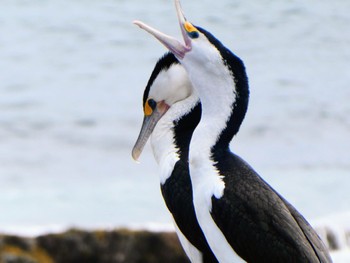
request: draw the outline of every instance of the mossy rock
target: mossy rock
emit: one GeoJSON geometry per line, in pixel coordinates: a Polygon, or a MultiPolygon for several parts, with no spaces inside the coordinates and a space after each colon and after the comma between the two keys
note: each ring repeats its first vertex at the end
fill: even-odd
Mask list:
{"type": "MultiPolygon", "coordinates": [[[[6,241],[2,240],[0,248],[0,263],[55,263],[46,252],[33,244],[31,244],[33,240],[28,239],[24,239],[19,243],[13,244],[13,239],[7,244],[6,241]],[[23,247],[23,243],[25,246],[23,247]]],[[[16,241],[20,241],[20,237],[16,237],[16,241]]]]}

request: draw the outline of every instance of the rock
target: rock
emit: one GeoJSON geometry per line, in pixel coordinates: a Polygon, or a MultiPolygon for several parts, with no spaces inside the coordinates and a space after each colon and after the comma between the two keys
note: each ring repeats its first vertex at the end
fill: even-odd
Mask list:
{"type": "Polygon", "coordinates": [[[133,231],[124,229],[112,231],[86,231],[73,229],[63,233],[43,235],[35,238],[23,238],[16,236],[0,235],[0,263],[101,263],[168,263],[189,262],[182,249],[175,233],[165,232],[156,233],[145,231],[133,231]]]}
{"type": "Polygon", "coordinates": [[[338,239],[335,233],[329,228],[327,228],[326,231],[326,238],[330,252],[331,251],[340,249],[340,244],[338,239]]]}
{"type": "MultiPolygon", "coordinates": [[[[184,253],[175,233],[169,232],[159,232],[137,231],[122,229],[111,231],[88,231],[72,229],[65,232],[57,234],[48,234],[32,238],[28,238],[11,235],[0,235],[0,263],[164,263],[188,263],[189,261],[184,253]]],[[[317,228],[320,235],[330,250],[332,251],[340,249],[344,246],[349,246],[350,238],[350,233],[345,231],[342,234],[346,240],[346,245],[341,245],[341,236],[328,227],[317,228]]]]}
{"type": "Polygon", "coordinates": [[[0,235],[0,263],[54,263],[50,258],[47,253],[35,245],[35,240],[28,238],[23,238],[16,236],[10,236],[0,235]]]}

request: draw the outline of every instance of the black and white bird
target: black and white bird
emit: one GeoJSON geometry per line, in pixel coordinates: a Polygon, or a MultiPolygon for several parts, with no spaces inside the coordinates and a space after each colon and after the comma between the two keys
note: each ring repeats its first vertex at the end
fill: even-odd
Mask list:
{"type": "Polygon", "coordinates": [[[213,263],[218,262],[209,247],[196,219],[192,198],[192,188],[189,173],[188,159],[189,145],[192,134],[200,119],[201,113],[201,109],[198,96],[193,90],[186,71],[172,53],[168,53],[159,59],[153,71],[145,89],[143,98],[144,118],[142,127],[138,138],[132,151],[132,155],[135,160],[138,159],[149,137],[151,137],[151,144],[154,156],[160,168],[160,181],[162,194],[166,204],[173,217],[175,228],[183,247],[191,262],[198,263],[213,263]]]}
{"type": "Polygon", "coordinates": [[[139,21],[133,22],[153,35],[171,51],[180,61],[186,70],[194,90],[197,91],[202,104],[202,112],[201,119],[192,136],[189,152],[190,175],[193,191],[193,199],[196,216],[209,245],[219,262],[223,263],[232,262],[331,262],[329,253],[317,234],[300,213],[287,201],[259,176],[248,164],[238,156],[230,151],[229,144],[233,137],[237,133],[244,118],[247,109],[249,93],[248,80],[243,62],[210,33],[199,27],[194,26],[185,19],[178,0],[175,0],[176,7],[184,44],[172,37],[168,36],[149,26],[139,21]]]}

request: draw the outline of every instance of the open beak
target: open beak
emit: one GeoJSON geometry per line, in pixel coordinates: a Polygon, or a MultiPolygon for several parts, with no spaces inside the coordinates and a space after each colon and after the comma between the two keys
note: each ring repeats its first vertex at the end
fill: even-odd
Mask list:
{"type": "Polygon", "coordinates": [[[142,152],[144,147],[153,131],[156,125],[161,118],[167,111],[170,107],[163,101],[162,101],[157,104],[157,106],[153,112],[149,115],[145,115],[143,121],[141,129],[137,140],[132,150],[132,156],[135,161],[138,161],[138,159],[142,152]]]}
{"type": "Polygon", "coordinates": [[[175,0],[175,4],[177,15],[181,30],[184,41],[184,44],[179,41],[173,37],[167,35],[151,27],[140,21],[132,22],[149,33],[159,40],[167,49],[180,59],[183,59],[186,53],[190,51],[192,47],[191,44],[191,40],[187,33],[185,29],[185,24],[187,21],[183,13],[179,0],[175,0]]]}

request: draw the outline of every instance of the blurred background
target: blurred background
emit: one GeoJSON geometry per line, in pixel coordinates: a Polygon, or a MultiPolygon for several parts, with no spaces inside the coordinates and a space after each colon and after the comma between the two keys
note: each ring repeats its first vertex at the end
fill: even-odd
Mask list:
{"type": "MultiPolygon", "coordinates": [[[[48,0],[2,0],[0,11],[0,232],[32,235],[49,231],[59,231],[68,227],[97,228],[127,227],[161,229],[172,229],[171,220],[163,202],[159,188],[158,171],[150,147],[146,147],[137,165],[131,158],[131,150],[139,132],[143,116],[142,107],[143,90],[157,60],[166,50],[155,40],[132,24],[133,19],[139,19],[171,35],[181,37],[173,3],[169,0],[154,0],[144,3],[134,0],[72,0],[68,1],[48,0]]],[[[248,112],[239,134],[232,142],[231,149],[251,164],[265,180],[284,196],[314,225],[327,225],[337,231],[350,230],[350,88],[350,15],[350,2],[345,0],[325,1],[283,1],[259,0],[245,1],[231,0],[209,1],[182,0],[182,6],[190,21],[210,31],[245,62],[250,82],[251,96],[248,112]]]]}

